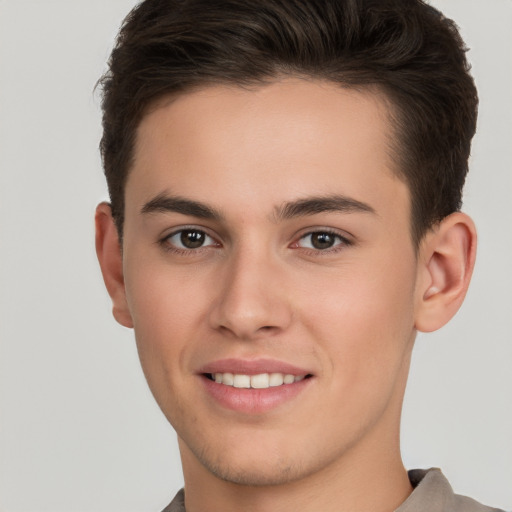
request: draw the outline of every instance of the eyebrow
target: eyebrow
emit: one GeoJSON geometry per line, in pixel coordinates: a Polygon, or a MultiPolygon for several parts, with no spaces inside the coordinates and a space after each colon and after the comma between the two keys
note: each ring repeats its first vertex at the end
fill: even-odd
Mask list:
{"type": "Polygon", "coordinates": [[[328,195],[330,196],[310,197],[286,203],[275,209],[275,216],[276,220],[284,220],[304,216],[308,216],[326,212],[353,213],[358,212],[376,214],[376,211],[369,205],[363,202],[341,195],[328,195]]]}
{"type": "MultiPolygon", "coordinates": [[[[274,209],[274,217],[275,221],[286,220],[298,217],[315,215],[326,212],[353,213],[357,212],[377,214],[369,204],[341,195],[331,195],[329,196],[309,197],[288,202],[274,209]]],[[[144,204],[141,210],[141,214],[163,213],[172,212],[199,218],[220,221],[225,217],[216,209],[206,204],[196,201],[177,196],[172,196],[162,193],[144,204]]]]}
{"type": "Polygon", "coordinates": [[[222,214],[217,210],[205,204],[192,200],[176,196],[170,196],[166,194],[160,194],[143,205],[140,214],[163,213],[172,212],[204,219],[217,220],[222,220],[223,218],[222,214]]]}

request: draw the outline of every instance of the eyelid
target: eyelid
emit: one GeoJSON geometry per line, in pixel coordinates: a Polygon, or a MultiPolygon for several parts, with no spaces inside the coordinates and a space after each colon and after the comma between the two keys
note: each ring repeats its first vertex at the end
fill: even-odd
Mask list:
{"type": "Polygon", "coordinates": [[[327,254],[341,250],[344,248],[354,245],[354,241],[351,235],[345,232],[341,232],[336,229],[319,226],[308,228],[295,237],[295,241],[291,245],[292,248],[297,249],[301,249],[305,251],[309,251],[315,255],[322,254],[327,254]],[[338,243],[337,243],[331,247],[324,249],[319,249],[308,247],[302,247],[298,245],[301,240],[316,233],[323,233],[328,234],[338,239],[338,243]]]}
{"type": "Polygon", "coordinates": [[[167,232],[158,239],[157,243],[162,246],[166,250],[181,253],[196,253],[204,249],[215,246],[220,247],[221,245],[217,237],[212,234],[209,229],[202,226],[192,225],[181,225],[183,226],[178,226],[167,232]],[[172,237],[177,235],[184,231],[194,231],[202,233],[214,242],[206,245],[203,245],[195,249],[180,247],[174,244],[169,241],[172,237]]]}
{"type": "Polygon", "coordinates": [[[178,225],[171,228],[168,228],[162,231],[162,235],[160,237],[162,240],[181,232],[189,230],[192,231],[197,231],[202,232],[212,238],[216,239],[220,238],[216,234],[212,233],[211,229],[205,226],[196,224],[184,224],[182,225],[178,225]]]}
{"type": "MultiPolygon", "coordinates": [[[[222,247],[223,244],[219,241],[219,236],[212,234],[208,227],[193,225],[186,225],[176,226],[161,236],[156,242],[166,250],[184,253],[197,253],[203,249],[207,249],[211,247],[222,247]],[[214,242],[199,247],[195,249],[183,248],[169,242],[169,239],[178,234],[187,230],[200,232],[204,234],[214,242]]],[[[329,227],[321,226],[314,226],[306,228],[300,232],[294,237],[294,241],[289,247],[318,254],[320,253],[327,254],[331,252],[335,252],[343,248],[354,245],[353,235],[344,231],[329,227]],[[338,239],[338,243],[331,247],[324,249],[320,249],[304,247],[299,246],[299,241],[316,233],[326,233],[338,239]]]]}

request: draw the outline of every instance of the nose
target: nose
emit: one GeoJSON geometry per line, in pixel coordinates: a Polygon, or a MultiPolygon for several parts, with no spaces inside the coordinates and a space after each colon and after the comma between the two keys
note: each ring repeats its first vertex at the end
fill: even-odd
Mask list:
{"type": "Polygon", "coordinates": [[[271,336],[284,331],[289,327],[292,319],[292,309],[284,282],[282,268],[266,254],[257,254],[249,251],[241,252],[226,261],[225,267],[218,277],[219,283],[219,291],[211,306],[210,315],[210,321],[213,328],[240,340],[251,340],[271,336]]]}

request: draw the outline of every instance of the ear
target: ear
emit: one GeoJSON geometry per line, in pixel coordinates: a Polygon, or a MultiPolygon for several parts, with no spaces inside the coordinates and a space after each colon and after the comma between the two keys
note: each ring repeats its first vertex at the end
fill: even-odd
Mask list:
{"type": "Polygon", "coordinates": [[[416,293],[415,326],[417,330],[424,332],[435,331],[447,323],[456,313],[464,300],[469,284],[474,266],[476,254],[476,231],[473,221],[465,214],[458,212],[448,216],[433,230],[426,235],[419,249],[418,262],[418,275],[416,293]]]}
{"type": "Polygon", "coordinates": [[[121,248],[117,230],[114,221],[112,217],[110,204],[103,202],[98,205],[96,209],[95,221],[96,231],[96,251],[106,287],[113,303],[113,315],[117,322],[126,327],[134,327],[127,303],[125,291],[121,248]]]}

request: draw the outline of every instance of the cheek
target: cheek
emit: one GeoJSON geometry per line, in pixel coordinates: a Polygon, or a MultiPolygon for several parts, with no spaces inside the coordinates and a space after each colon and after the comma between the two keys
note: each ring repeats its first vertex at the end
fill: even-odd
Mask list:
{"type": "Polygon", "coordinates": [[[208,280],[201,278],[198,271],[194,269],[187,270],[177,269],[160,261],[157,257],[155,263],[149,258],[143,256],[139,258],[135,255],[133,264],[129,259],[126,266],[125,278],[127,298],[134,323],[135,332],[149,336],[155,348],[160,345],[164,348],[175,346],[177,341],[182,339],[193,327],[199,324],[204,313],[203,305],[207,303],[208,287],[208,280]],[[145,261],[145,265],[137,265],[136,261],[145,261]]]}
{"type": "Polygon", "coordinates": [[[414,269],[412,265],[394,268],[388,262],[382,261],[369,265],[351,265],[347,271],[341,271],[332,276],[319,281],[317,276],[315,287],[323,292],[309,297],[301,308],[306,316],[303,322],[324,349],[324,353],[329,360],[327,367],[332,369],[334,382],[339,386],[347,388],[358,387],[362,392],[366,388],[368,393],[375,393],[376,387],[389,388],[410,348],[410,343],[414,337],[413,297],[414,285],[414,269]]]}
{"type": "Polygon", "coordinates": [[[129,258],[126,265],[125,280],[127,298],[134,325],[135,336],[142,367],[149,385],[160,404],[169,398],[168,390],[180,384],[175,380],[183,374],[194,348],[198,331],[203,323],[207,292],[204,286],[199,286],[200,280],[195,276],[185,276],[160,263],[152,265],[148,257],[145,265],[132,266],[129,258]]]}

